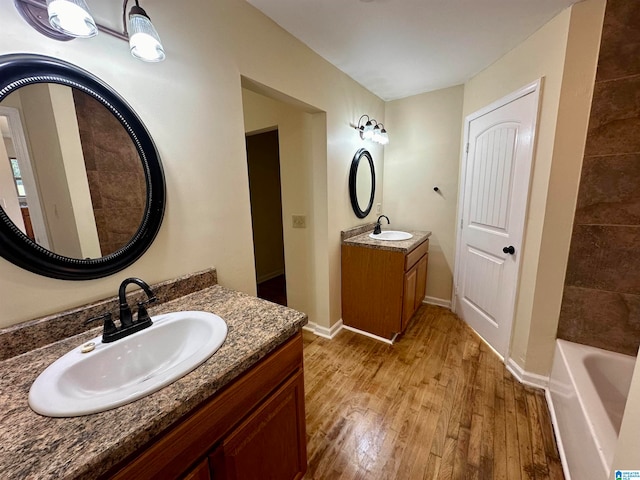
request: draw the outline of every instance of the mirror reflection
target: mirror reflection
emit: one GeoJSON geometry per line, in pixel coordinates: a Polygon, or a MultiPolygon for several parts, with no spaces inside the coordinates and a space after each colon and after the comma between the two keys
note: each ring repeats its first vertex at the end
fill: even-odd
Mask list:
{"type": "Polygon", "coordinates": [[[370,212],[372,208],[375,195],[375,167],[370,153],[366,149],[362,148],[357,151],[352,160],[349,177],[349,193],[353,211],[358,218],[365,218],[370,212]]]}
{"type": "Polygon", "coordinates": [[[136,233],[142,221],[146,205],[147,187],[142,163],[136,147],[125,129],[114,115],[96,99],[78,89],[54,83],[35,83],[16,89],[0,102],[0,128],[3,140],[0,144],[0,204],[13,222],[24,234],[43,247],[60,255],[73,258],[99,258],[115,252],[127,244],[136,233]]]}
{"type": "Polygon", "coordinates": [[[358,165],[356,176],[356,196],[359,208],[363,211],[367,209],[371,197],[371,193],[373,185],[373,175],[372,166],[367,162],[360,161],[358,165]]]}

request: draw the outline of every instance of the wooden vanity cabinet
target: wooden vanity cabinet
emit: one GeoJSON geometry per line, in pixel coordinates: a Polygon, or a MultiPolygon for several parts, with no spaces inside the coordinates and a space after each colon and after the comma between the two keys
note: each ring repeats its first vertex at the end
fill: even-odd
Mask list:
{"type": "Polygon", "coordinates": [[[371,248],[365,246],[342,244],[342,318],[345,325],[391,340],[396,333],[403,333],[410,320],[424,299],[426,286],[429,240],[425,240],[409,252],[371,248]]]}
{"type": "Polygon", "coordinates": [[[300,480],[307,469],[302,350],[302,335],[297,335],[211,398],[166,433],[162,434],[140,453],[122,463],[103,478],[135,479],[242,480],[269,479],[278,480],[300,480]]]}

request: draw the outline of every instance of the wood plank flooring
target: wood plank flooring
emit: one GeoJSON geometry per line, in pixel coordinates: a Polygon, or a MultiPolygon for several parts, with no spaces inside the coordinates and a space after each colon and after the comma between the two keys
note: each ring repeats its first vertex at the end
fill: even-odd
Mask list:
{"type": "Polygon", "coordinates": [[[344,330],[330,341],[305,331],[304,338],[307,437],[309,465],[305,480],[359,479],[387,480],[396,479],[464,479],[547,480],[564,479],[543,391],[523,386],[508,372],[498,357],[454,314],[444,308],[424,305],[419,310],[402,338],[393,346],[344,330]]]}

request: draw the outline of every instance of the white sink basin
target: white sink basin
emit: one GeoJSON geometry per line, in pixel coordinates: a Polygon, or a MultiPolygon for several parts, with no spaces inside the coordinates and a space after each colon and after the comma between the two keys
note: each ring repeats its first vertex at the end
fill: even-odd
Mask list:
{"type": "Polygon", "coordinates": [[[388,230],[389,231],[384,231],[379,234],[375,234],[373,233],[369,234],[369,237],[377,240],[398,241],[405,240],[409,239],[413,237],[413,235],[407,232],[400,231],[396,231],[388,230]]]}
{"type": "Polygon", "coordinates": [[[70,417],[96,413],[127,404],[159,390],[190,372],[216,352],[227,337],[227,325],[219,316],[210,313],[195,311],[182,311],[151,317],[154,325],[112,343],[103,343],[100,336],[72,350],[57,360],[41,373],[32,385],[29,394],[29,405],[35,412],[52,417],[70,417]],[[95,343],[95,349],[83,354],[81,349],[91,342],[95,343]]]}

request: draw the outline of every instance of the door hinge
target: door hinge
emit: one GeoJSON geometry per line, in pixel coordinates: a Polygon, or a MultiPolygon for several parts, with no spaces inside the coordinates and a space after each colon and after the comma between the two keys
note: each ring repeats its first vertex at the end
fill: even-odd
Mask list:
{"type": "Polygon", "coordinates": [[[465,153],[468,153],[469,151],[469,143],[467,143],[465,149],[465,153]]]}
{"type": "Polygon", "coordinates": [[[460,229],[463,229],[463,220],[461,217],[460,224],[460,229]]]}

